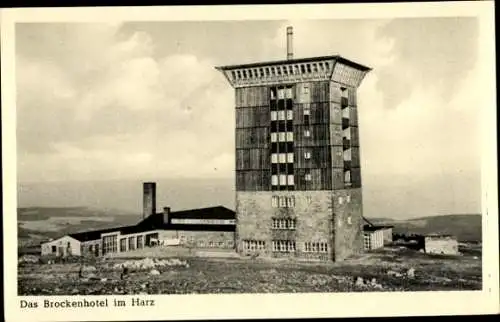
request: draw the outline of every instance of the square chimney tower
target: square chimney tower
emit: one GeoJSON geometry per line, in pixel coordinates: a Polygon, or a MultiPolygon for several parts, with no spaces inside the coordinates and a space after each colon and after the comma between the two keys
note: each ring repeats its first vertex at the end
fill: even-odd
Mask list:
{"type": "Polygon", "coordinates": [[[286,60],[217,67],[224,75],[235,90],[236,194],[236,227],[237,250],[240,254],[257,253],[265,257],[295,257],[313,260],[338,261],[363,251],[363,229],[360,148],[358,120],[357,89],[370,68],[337,55],[294,59],[292,42],[293,30],[288,26],[287,33],[286,60]]]}
{"type": "Polygon", "coordinates": [[[154,182],[144,182],[143,185],[143,219],[148,217],[156,213],[156,183],[154,182]]]}

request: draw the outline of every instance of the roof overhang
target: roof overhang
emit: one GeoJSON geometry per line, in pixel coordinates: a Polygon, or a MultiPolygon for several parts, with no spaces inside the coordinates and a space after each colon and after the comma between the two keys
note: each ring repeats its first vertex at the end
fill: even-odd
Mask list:
{"type": "Polygon", "coordinates": [[[359,87],[365,75],[372,69],[337,55],[274,61],[214,67],[218,70],[222,72],[230,84],[235,88],[242,87],[259,86],[275,84],[284,84],[296,82],[313,81],[334,81],[352,87],[359,87]]]}

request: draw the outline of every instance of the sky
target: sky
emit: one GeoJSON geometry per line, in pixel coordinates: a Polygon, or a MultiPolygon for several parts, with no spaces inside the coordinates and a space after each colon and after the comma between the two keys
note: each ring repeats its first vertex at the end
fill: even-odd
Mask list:
{"type": "MultiPolygon", "coordinates": [[[[465,18],[422,18],[385,20],[229,21],[203,22],[129,22],[109,24],[61,23],[25,23],[16,25],[17,165],[20,205],[83,203],[87,205],[119,195],[135,194],[127,207],[140,210],[140,185],[120,190],[120,184],[109,196],[98,182],[124,181],[132,182],[166,180],[180,185],[184,182],[224,182],[227,203],[235,202],[231,184],[234,174],[234,91],[215,66],[286,59],[286,25],[294,26],[294,58],[338,54],[372,68],[360,86],[358,97],[363,192],[367,211],[374,216],[402,217],[441,213],[480,213],[480,131],[479,116],[480,86],[478,58],[478,20],[465,18]],[[44,190],[48,186],[73,187],[78,199],[53,192],[49,198],[44,190]],[[103,192],[98,199],[95,191],[103,192]]],[[[165,199],[184,207],[194,206],[197,200],[187,193],[182,202],[165,199]]],[[[117,197],[121,201],[102,203],[114,207],[127,202],[117,197]]],[[[195,193],[204,194],[207,188],[194,186],[195,193]]]]}

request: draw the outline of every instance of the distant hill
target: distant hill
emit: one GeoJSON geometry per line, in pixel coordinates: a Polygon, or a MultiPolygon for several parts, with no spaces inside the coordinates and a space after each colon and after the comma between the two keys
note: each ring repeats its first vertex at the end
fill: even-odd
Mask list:
{"type": "Polygon", "coordinates": [[[426,234],[435,233],[450,234],[455,236],[462,241],[482,241],[482,217],[478,214],[452,214],[450,215],[444,215],[425,217],[416,218],[405,220],[397,220],[385,218],[366,218],[374,224],[385,224],[394,226],[394,233],[405,233],[426,234]]]}
{"type": "Polygon", "coordinates": [[[129,213],[120,210],[106,209],[95,209],[87,207],[26,207],[24,208],[18,208],[17,218],[18,222],[18,238],[21,245],[39,243],[40,241],[58,237],[66,234],[88,230],[109,228],[114,227],[134,224],[141,220],[141,215],[129,213]]]}

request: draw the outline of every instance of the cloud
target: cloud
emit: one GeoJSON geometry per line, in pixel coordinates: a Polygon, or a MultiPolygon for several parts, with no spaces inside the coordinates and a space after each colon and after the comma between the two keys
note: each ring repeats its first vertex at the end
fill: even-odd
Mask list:
{"type": "MultiPolygon", "coordinates": [[[[232,90],[214,68],[213,62],[193,55],[173,55],[159,59],[153,58],[153,41],[146,32],[134,32],[129,35],[120,34],[116,26],[78,25],[62,29],[58,26],[46,26],[47,30],[35,34],[48,39],[39,55],[35,56],[22,49],[18,50],[18,133],[20,180],[42,180],[89,179],[102,177],[179,175],[186,176],[227,174],[230,169],[227,155],[232,151],[232,136],[228,136],[233,127],[232,90]],[[40,171],[39,154],[47,154],[44,160],[44,171],[40,171]],[[47,31],[57,31],[56,40],[48,36],[47,31]],[[61,56],[60,64],[53,60],[61,56]]],[[[28,28],[25,32],[31,35],[33,31],[28,28]]]]}

